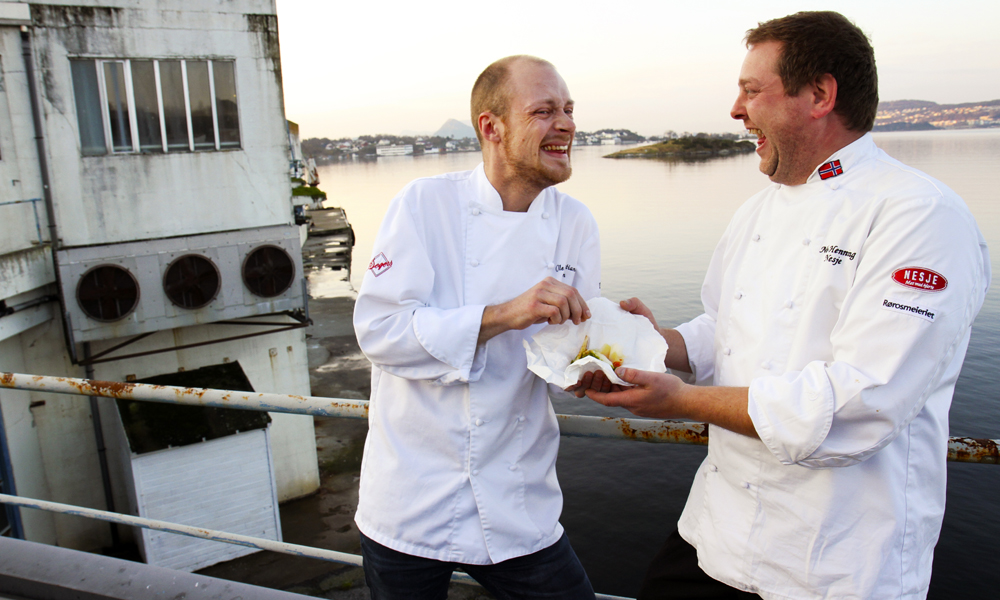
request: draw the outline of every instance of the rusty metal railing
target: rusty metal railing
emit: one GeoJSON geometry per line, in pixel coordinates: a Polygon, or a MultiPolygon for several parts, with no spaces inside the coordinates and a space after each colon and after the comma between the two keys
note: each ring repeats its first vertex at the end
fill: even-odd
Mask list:
{"type": "MultiPolygon", "coordinates": [[[[58,377],[0,373],[0,387],[32,391],[171,403],[334,417],[368,418],[368,401],[279,394],[176,387],[136,383],[110,382],[58,377]]],[[[706,445],[709,437],[708,426],[703,423],[633,418],[600,417],[559,414],[560,433],[565,436],[614,439],[660,443],[676,443],[706,445]]],[[[948,455],[948,461],[986,464],[1000,464],[1000,440],[950,437],[948,455]]]]}
{"type": "MultiPolygon", "coordinates": [[[[0,373],[0,388],[178,404],[244,409],[328,417],[368,418],[368,401],[363,401],[280,394],[247,392],[101,381],[10,373],[0,373]]],[[[356,566],[361,564],[361,556],[316,548],[88,508],[11,495],[0,494],[0,504],[87,517],[124,525],[135,526],[205,539],[356,566]]],[[[561,434],[567,436],[616,439],[660,443],[708,444],[708,424],[661,420],[563,415],[558,417],[561,434]]],[[[999,440],[951,437],[949,441],[948,461],[1000,464],[999,440]]],[[[461,583],[479,585],[476,581],[464,573],[456,572],[451,580],[461,583]]],[[[599,600],[630,600],[619,596],[596,594],[599,600]]]]}

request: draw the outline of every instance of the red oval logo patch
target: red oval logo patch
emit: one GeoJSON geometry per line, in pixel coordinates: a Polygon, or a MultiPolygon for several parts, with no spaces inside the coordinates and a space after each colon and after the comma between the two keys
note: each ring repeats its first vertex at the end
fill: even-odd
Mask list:
{"type": "Polygon", "coordinates": [[[913,267],[909,267],[899,269],[893,272],[892,279],[897,283],[906,287],[918,290],[933,292],[940,291],[946,288],[948,284],[947,279],[942,275],[929,269],[913,267]]]}

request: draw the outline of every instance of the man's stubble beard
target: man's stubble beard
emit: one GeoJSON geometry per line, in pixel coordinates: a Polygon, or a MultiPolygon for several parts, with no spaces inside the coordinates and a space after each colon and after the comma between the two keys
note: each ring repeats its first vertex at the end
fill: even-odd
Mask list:
{"type": "Polygon", "coordinates": [[[568,165],[565,170],[561,170],[557,173],[553,173],[542,166],[540,156],[536,155],[537,162],[533,164],[528,161],[523,160],[514,153],[510,138],[504,137],[502,141],[508,165],[512,174],[519,180],[540,190],[563,182],[569,179],[572,173],[572,164],[568,165]]]}

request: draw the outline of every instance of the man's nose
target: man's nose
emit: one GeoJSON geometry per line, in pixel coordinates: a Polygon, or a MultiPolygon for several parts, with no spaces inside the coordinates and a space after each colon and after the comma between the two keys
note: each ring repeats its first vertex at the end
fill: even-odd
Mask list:
{"type": "Polygon", "coordinates": [[[746,117],[746,112],[743,100],[743,96],[741,92],[737,97],[731,109],[730,114],[733,119],[740,120],[744,120],[746,117]]]}
{"type": "Polygon", "coordinates": [[[566,131],[571,133],[575,132],[575,123],[571,117],[564,112],[560,112],[560,116],[557,120],[556,127],[561,131],[566,131]]]}

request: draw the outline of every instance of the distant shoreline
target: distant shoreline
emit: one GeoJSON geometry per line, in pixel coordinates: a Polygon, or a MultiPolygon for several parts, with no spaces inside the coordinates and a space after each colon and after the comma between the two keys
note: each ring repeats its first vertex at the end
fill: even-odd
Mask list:
{"type": "Polygon", "coordinates": [[[690,136],[624,150],[608,154],[603,158],[621,159],[644,158],[652,159],[669,158],[706,158],[753,152],[756,146],[753,142],[746,140],[734,141],[736,140],[714,137],[690,136]]]}

